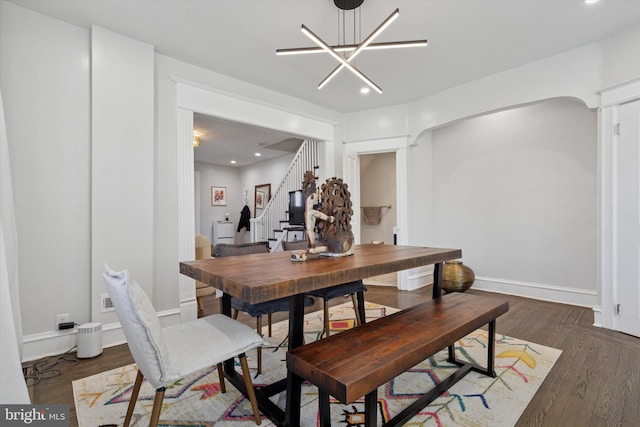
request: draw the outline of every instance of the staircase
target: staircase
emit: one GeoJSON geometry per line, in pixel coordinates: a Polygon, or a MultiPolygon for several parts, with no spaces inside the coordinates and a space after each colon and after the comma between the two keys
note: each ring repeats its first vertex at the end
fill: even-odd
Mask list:
{"type": "Polygon", "coordinates": [[[293,159],[282,181],[271,197],[261,216],[251,219],[252,242],[268,241],[271,251],[281,250],[281,241],[286,240],[297,240],[304,239],[304,226],[290,226],[288,222],[289,192],[301,189],[305,171],[310,170],[315,172],[318,168],[318,141],[304,140],[293,159]]]}

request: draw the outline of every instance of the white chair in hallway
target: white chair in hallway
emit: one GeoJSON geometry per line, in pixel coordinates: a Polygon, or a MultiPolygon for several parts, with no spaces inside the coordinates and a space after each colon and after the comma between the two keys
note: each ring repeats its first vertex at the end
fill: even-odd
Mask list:
{"type": "Polygon", "coordinates": [[[150,422],[151,427],[157,426],[164,397],[165,388],[172,383],[194,372],[217,365],[221,389],[224,393],[225,386],[222,362],[238,356],[241,366],[247,392],[252,408],[256,424],[260,424],[261,420],[245,353],[249,350],[261,347],[264,339],[249,327],[227,316],[221,314],[211,315],[187,322],[162,328],[155,310],[146,294],[139,284],[131,279],[127,270],[116,272],[105,266],[104,281],[119,319],[131,353],[138,367],[138,372],[123,426],[129,427],[143,378],[147,380],[156,390],[150,422]]]}

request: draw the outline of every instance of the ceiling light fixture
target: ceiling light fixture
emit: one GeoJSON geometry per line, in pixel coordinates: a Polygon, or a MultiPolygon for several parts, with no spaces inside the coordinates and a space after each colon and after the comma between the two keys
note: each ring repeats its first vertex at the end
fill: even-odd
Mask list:
{"type": "MultiPolygon", "coordinates": [[[[276,55],[285,55],[304,54],[326,52],[340,63],[339,65],[326,76],[318,85],[318,89],[322,89],[328,82],[344,68],[346,68],[362,80],[369,86],[381,94],[382,89],[353,65],[351,63],[359,53],[365,50],[398,48],[424,46],[427,46],[427,40],[418,40],[395,42],[391,42],[373,43],[374,39],[378,37],[399,15],[399,9],[397,9],[388,17],[363,41],[358,44],[349,44],[329,45],[304,25],[301,26],[301,31],[315,43],[319,47],[276,49],[276,55]],[[343,53],[345,57],[340,56],[338,52],[343,53]]],[[[346,10],[354,10],[360,6],[364,0],[334,0],[335,5],[344,12],[346,10]]],[[[354,12],[354,34],[355,32],[355,10],[354,12]]],[[[344,39],[344,28],[343,30],[343,41],[344,39]]]]}

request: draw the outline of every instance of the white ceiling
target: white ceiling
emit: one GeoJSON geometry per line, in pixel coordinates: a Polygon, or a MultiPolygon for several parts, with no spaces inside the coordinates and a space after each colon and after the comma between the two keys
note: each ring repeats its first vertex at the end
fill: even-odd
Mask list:
{"type": "Polygon", "coordinates": [[[217,118],[196,113],[194,117],[194,133],[201,138],[201,144],[194,152],[194,160],[201,162],[218,165],[242,167],[296,152],[302,141],[285,133],[269,129],[224,120],[217,118]],[[229,162],[236,161],[233,165],[229,162]]]}
{"type": "MultiPolygon", "coordinates": [[[[595,4],[587,4],[582,0],[365,0],[359,10],[362,24],[361,38],[365,37],[397,7],[401,15],[376,41],[428,39],[428,47],[395,50],[365,51],[358,57],[356,66],[383,89],[383,94],[360,95],[362,82],[345,69],[321,91],[316,86],[337,64],[326,54],[288,56],[275,56],[275,49],[313,46],[312,42],[299,31],[302,23],[328,43],[337,44],[339,11],[331,0],[12,0],[17,4],[86,28],[95,24],[153,45],[157,52],[228,76],[308,101],[339,112],[350,112],[406,103],[470,81],[590,43],[640,21],[640,0],[603,0],[595,4]]],[[[258,134],[264,141],[255,140],[254,144],[282,137],[261,130],[258,134]]],[[[352,33],[352,14],[348,11],[346,23],[348,38],[352,33]]]]}

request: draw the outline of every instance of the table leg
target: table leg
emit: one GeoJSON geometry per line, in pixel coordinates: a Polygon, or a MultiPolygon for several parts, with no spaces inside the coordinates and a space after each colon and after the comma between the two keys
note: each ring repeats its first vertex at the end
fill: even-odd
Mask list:
{"type": "Polygon", "coordinates": [[[360,322],[361,325],[366,323],[366,315],[365,304],[364,295],[363,291],[359,291],[356,296],[357,300],[357,307],[358,315],[360,322]]]}
{"type": "Polygon", "coordinates": [[[442,271],[443,263],[435,263],[434,266],[432,296],[433,299],[440,297],[442,289],[441,287],[442,279],[442,271]]]}
{"type": "MultiPolygon", "coordinates": [[[[289,350],[295,348],[304,344],[303,330],[304,322],[304,304],[305,294],[299,294],[290,298],[289,305],[289,350]]],[[[285,425],[288,427],[298,427],[300,422],[301,389],[302,383],[302,379],[298,376],[292,373],[287,370],[287,389],[285,419],[285,425]]]]}
{"type": "Polygon", "coordinates": [[[221,313],[230,317],[231,317],[231,298],[229,294],[223,293],[222,297],[220,299],[220,309],[221,313]]]}

